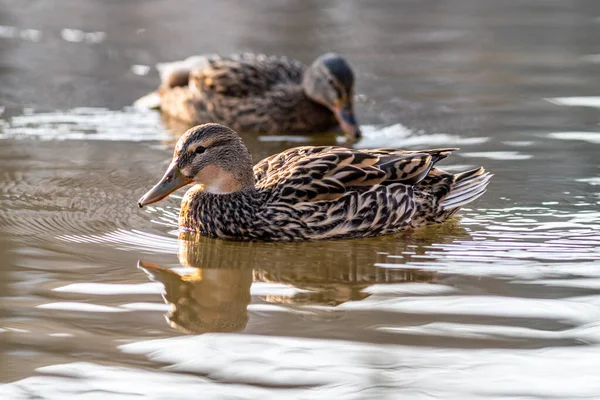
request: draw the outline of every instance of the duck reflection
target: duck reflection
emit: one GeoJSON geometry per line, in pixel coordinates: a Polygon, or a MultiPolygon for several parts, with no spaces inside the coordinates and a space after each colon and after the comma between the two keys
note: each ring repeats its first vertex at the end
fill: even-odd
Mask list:
{"type": "Polygon", "coordinates": [[[162,283],[166,289],[163,296],[166,303],[172,306],[171,310],[167,316],[169,324],[174,328],[186,333],[227,332],[238,332],[244,329],[248,321],[247,306],[250,302],[250,293],[249,289],[252,283],[252,271],[247,269],[205,268],[196,268],[190,273],[181,274],[148,262],[140,262],[139,267],[146,271],[152,280],[162,283]]]}
{"type": "Polygon", "coordinates": [[[413,257],[425,254],[435,244],[443,244],[469,237],[467,233],[454,219],[447,223],[434,226],[409,234],[358,240],[286,243],[240,242],[218,240],[183,232],[179,236],[179,261],[186,269],[168,269],[146,261],[140,261],[139,266],[155,281],[161,282],[165,286],[164,301],[173,306],[167,317],[171,326],[185,333],[228,332],[244,331],[248,321],[247,306],[253,301],[250,292],[253,283],[260,282],[283,284],[298,289],[285,294],[267,294],[256,297],[256,301],[265,301],[269,303],[295,305],[322,305],[335,306],[348,301],[360,301],[370,295],[363,290],[371,285],[413,282],[433,282],[436,278],[436,272],[401,267],[413,257]],[[398,264],[398,268],[378,267],[378,263],[398,264]]]}

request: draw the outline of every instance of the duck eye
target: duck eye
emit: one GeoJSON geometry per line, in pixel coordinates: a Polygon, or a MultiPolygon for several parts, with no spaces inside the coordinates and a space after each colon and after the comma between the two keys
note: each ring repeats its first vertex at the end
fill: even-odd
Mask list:
{"type": "Polygon", "coordinates": [[[206,148],[202,146],[198,146],[195,150],[196,155],[197,154],[201,154],[205,152],[206,148]]]}

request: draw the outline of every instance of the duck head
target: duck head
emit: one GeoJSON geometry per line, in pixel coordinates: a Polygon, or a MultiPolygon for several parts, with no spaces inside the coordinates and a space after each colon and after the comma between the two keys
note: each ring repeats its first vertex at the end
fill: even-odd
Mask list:
{"type": "Polygon", "coordinates": [[[172,160],[161,180],[138,201],[139,208],[160,201],[178,189],[189,184],[201,184],[205,192],[219,194],[232,193],[254,185],[251,157],[240,136],[233,130],[225,126],[213,123],[201,125],[191,128],[180,137],[175,147],[172,160]]]}
{"type": "Polygon", "coordinates": [[[354,85],[354,74],[348,62],[342,57],[333,53],[328,53],[316,59],[304,74],[302,83],[304,91],[309,98],[316,102],[329,108],[335,115],[341,128],[350,140],[355,140],[361,137],[361,132],[356,120],[353,107],[354,85]]]}

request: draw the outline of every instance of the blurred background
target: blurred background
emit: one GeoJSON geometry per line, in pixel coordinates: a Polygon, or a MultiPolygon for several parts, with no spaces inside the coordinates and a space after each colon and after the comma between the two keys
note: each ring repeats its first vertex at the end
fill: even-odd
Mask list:
{"type": "MultiPolygon", "coordinates": [[[[424,398],[491,399],[600,398],[598,343],[600,339],[600,171],[599,2],[595,0],[446,0],[334,1],[0,0],[0,383],[1,399],[186,398],[245,399],[285,397],[311,399],[424,398]],[[158,112],[132,108],[133,101],[158,87],[156,64],[199,54],[228,54],[243,51],[289,56],[306,63],[331,50],[349,59],[356,76],[356,113],[365,135],[356,147],[461,147],[443,166],[451,172],[482,165],[495,174],[487,194],[462,211],[461,218],[419,232],[365,240],[286,244],[250,243],[177,239],[178,196],[140,211],[134,202],[162,175],[183,124],[163,119],[158,112]]],[[[335,134],[294,136],[243,135],[255,161],[292,146],[331,143],[339,139],[335,134]]]]}

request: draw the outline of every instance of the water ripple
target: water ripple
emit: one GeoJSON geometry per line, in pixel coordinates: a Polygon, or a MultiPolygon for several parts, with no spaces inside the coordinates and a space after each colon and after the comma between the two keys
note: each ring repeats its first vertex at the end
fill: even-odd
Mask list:
{"type": "Polygon", "coordinates": [[[548,98],[544,99],[556,105],[569,106],[589,107],[596,108],[600,108],[600,97],[594,96],[581,96],[579,97],[566,97],[548,98]]]}
{"type": "Polygon", "coordinates": [[[173,254],[178,252],[179,246],[176,238],[171,238],[135,230],[130,231],[121,229],[114,232],[98,235],[66,235],[58,236],[57,239],[68,242],[75,243],[86,243],[109,244],[120,250],[129,250],[149,252],[173,254]]]}
{"type": "Polygon", "coordinates": [[[555,139],[564,140],[569,140],[584,141],[590,143],[596,144],[600,144],[600,132],[551,132],[553,133],[548,133],[548,137],[555,139]]]}
{"type": "Polygon", "coordinates": [[[400,124],[383,127],[375,126],[362,126],[363,138],[355,146],[359,148],[371,148],[386,147],[399,148],[423,146],[430,148],[446,146],[450,147],[459,146],[474,146],[489,142],[489,137],[462,137],[459,135],[446,133],[424,132],[415,131],[400,124]]]}
{"type": "Polygon", "coordinates": [[[43,140],[115,140],[122,141],[169,140],[173,137],[161,126],[160,115],[156,112],[127,108],[121,111],[117,111],[100,108],[76,108],[71,110],[46,113],[33,113],[12,117],[8,123],[0,127],[0,139],[33,137],[43,140]]]}

